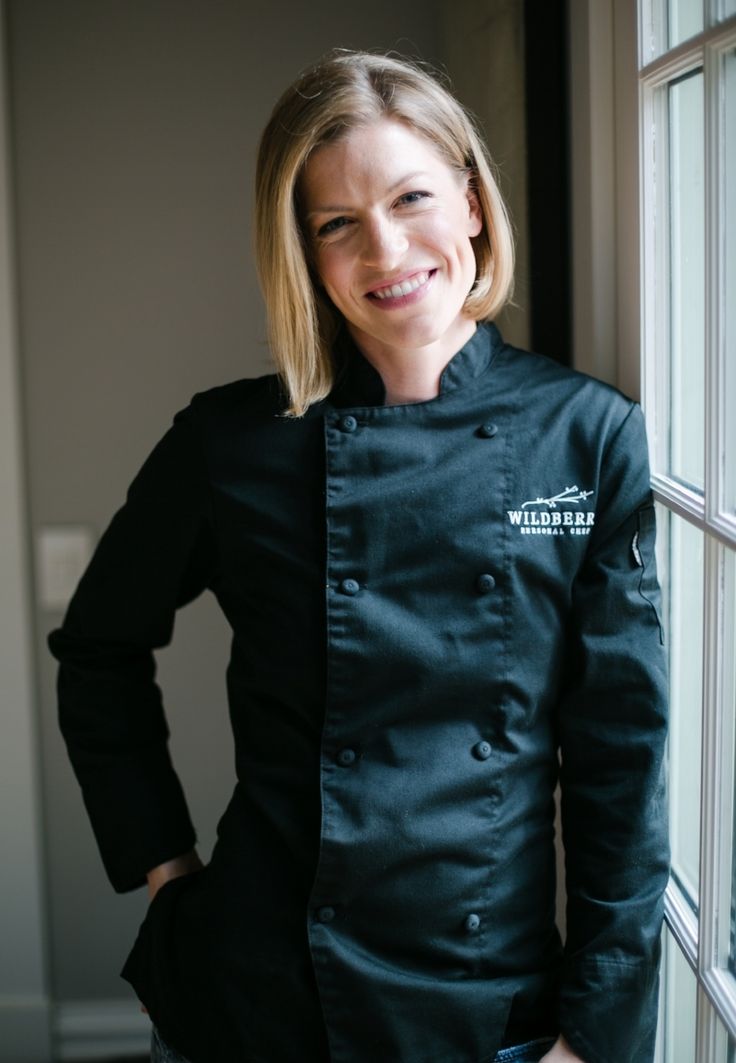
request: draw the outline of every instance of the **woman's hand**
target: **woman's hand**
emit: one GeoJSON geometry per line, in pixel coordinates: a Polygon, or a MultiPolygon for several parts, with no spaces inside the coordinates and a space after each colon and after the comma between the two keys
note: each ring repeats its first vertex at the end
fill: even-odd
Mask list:
{"type": "Polygon", "coordinates": [[[202,869],[203,865],[195,849],[189,852],[157,866],[147,873],[149,903],[164,883],[174,878],[197,871],[202,869]]]}
{"type": "Polygon", "coordinates": [[[586,1063],[570,1047],[564,1037],[561,1034],[550,1051],[543,1056],[539,1063],[586,1063]]]}
{"type": "MultiPolygon", "coordinates": [[[[149,903],[153,900],[154,896],[165,882],[182,875],[201,870],[203,865],[195,849],[155,867],[147,873],[147,879],[149,903]]],[[[148,1009],[141,1002],[141,1011],[148,1015],[148,1009]]]]}

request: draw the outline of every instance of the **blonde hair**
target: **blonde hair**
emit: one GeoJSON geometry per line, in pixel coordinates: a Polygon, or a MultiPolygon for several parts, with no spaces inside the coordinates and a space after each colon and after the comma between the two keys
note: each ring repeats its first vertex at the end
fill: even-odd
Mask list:
{"type": "Polygon", "coordinates": [[[331,349],[342,317],[316,285],[309,264],[305,236],[300,223],[297,195],[299,177],[312,151],[357,127],[385,116],[401,121],[427,139],[453,169],[468,176],[482,208],[482,232],[472,240],[476,261],[476,279],[462,310],[476,321],[493,318],[510,297],[513,281],[513,243],[510,224],[487,149],[472,119],[436,75],[403,58],[341,49],[330,53],[289,87],[278,101],[261,138],[257,160],[255,220],[256,259],[267,310],[271,351],[291,403],[286,413],[300,417],[312,403],[325,398],[332,389],[335,373],[331,349]]]}

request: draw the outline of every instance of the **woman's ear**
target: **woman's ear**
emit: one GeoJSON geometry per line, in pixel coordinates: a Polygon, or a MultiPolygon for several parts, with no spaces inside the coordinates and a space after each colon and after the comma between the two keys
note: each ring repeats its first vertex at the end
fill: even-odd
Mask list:
{"type": "Polygon", "coordinates": [[[468,202],[468,230],[467,235],[470,237],[475,237],[479,235],[483,226],[483,214],[480,200],[473,184],[472,178],[468,178],[466,189],[466,194],[468,202]]]}

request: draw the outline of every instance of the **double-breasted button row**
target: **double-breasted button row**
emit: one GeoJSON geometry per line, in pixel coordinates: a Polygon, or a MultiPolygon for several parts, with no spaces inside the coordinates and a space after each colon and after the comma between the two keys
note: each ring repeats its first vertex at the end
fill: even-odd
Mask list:
{"type": "MultiPolygon", "coordinates": [[[[330,905],[323,905],[318,908],[315,913],[317,921],[321,923],[327,923],[332,922],[335,918],[337,913],[334,907],[330,905]]],[[[464,918],[463,926],[467,933],[473,934],[478,932],[481,927],[481,917],[476,913],[470,913],[464,918]]]]}
{"type": "MultiPolygon", "coordinates": [[[[353,414],[346,414],[339,418],[338,425],[341,431],[349,434],[355,432],[359,426],[357,420],[353,414]]],[[[482,424],[477,428],[476,433],[480,438],[491,439],[496,436],[498,432],[498,428],[496,424],[490,421],[482,424]]]]}
{"type": "MultiPolygon", "coordinates": [[[[346,747],[337,752],[335,760],[342,767],[349,767],[355,764],[358,758],[358,754],[354,748],[346,747]]],[[[492,746],[487,740],[482,740],[473,745],[471,752],[477,760],[482,761],[489,759],[492,754],[492,746]]]]}
{"type": "MultiPolygon", "coordinates": [[[[495,588],[496,584],[495,578],[489,573],[481,573],[476,577],[475,586],[479,594],[487,594],[495,588]]],[[[360,592],[360,584],[356,579],[348,577],[342,580],[339,586],[342,593],[350,596],[354,596],[360,592]]]]}

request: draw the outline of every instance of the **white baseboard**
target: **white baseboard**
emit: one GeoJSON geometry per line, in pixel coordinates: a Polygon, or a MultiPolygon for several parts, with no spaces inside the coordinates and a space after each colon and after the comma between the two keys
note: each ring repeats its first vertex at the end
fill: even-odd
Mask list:
{"type": "Polygon", "coordinates": [[[68,1002],[56,1005],[52,1028],[55,1050],[55,1058],[60,1063],[64,1061],[113,1059],[128,1055],[145,1055],[149,1052],[151,1023],[148,1016],[140,1011],[140,1006],[135,1000],[119,999],[68,1002]]]}

